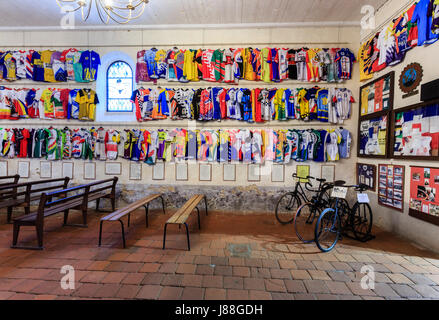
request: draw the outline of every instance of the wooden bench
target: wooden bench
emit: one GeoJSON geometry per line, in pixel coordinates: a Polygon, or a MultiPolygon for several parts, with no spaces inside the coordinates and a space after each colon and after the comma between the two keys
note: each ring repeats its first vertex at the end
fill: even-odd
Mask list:
{"type": "Polygon", "coordinates": [[[179,225],[179,229],[184,224],[186,228],[187,239],[188,251],[190,251],[190,246],[189,231],[187,221],[190,215],[195,208],[197,210],[198,218],[198,226],[201,230],[200,217],[200,212],[198,208],[199,203],[204,199],[205,205],[206,216],[208,215],[207,202],[206,196],[201,194],[197,194],[199,195],[195,195],[184,204],[174,215],[169,218],[165,224],[164,229],[163,246],[163,250],[165,250],[165,246],[167,227],[170,224],[175,224],[179,225]]]}
{"type": "Polygon", "coordinates": [[[19,178],[20,180],[20,175],[16,174],[18,175],[5,176],[1,176],[0,179],[0,187],[9,185],[14,184],[18,184],[19,178]],[[9,182],[7,182],[3,181],[6,180],[13,180],[9,182]]]}
{"type": "Polygon", "coordinates": [[[42,192],[66,189],[70,179],[67,177],[55,179],[31,181],[23,183],[11,184],[5,184],[0,187],[0,208],[7,208],[7,222],[11,224],[11,219],[14,207],[24,207],[25,214],[29,214],[31,202],[39,199],[42,192]]]}
{"type": "Polygon", "coordinates": [[[43,249],[43,240],[44,218],[63,212],[64,214],[64,222],[63,226],[72,226],[87,227],[87,221],[88,203],[91,201],[108,197],[115,200],[115,189],[118,178],[114,178],[78,186],[49,193],[42,193],[37,211],[17,218],[13,219],[13,243],[11,248],[30,249],[43,249]],[[21,226],[35,226],[37,235],[38,247],[26,247],[17,245],[18,237],[21,226]],[[69,211],[74,209],[82,211],[83,224],[67,224],[69,211]],[[107,196],[110,194],[114,195],[111,197],[107,196]],[[59,198],[54,201],[53,198],[59,198]]]}
{"type": "Polygon", "coordinates": [[[101,246],[102,230],[102,226],[104,221],[114,222],[119,221],[121,225],[123,245],[124,249],[126,246],[124,227],[123,223],[122,218],[128,215],[128,228],[130,225],[130,217],[132,212],[143,206],[145,208],[146,218],[146,227],[148,227],[148,220],[149,204],[154,200],[160,198],[162,203],[163,210],[163,214],[165,214],[165,205],[164,200],[162,194],[153,194],[144,198],[132,203],[125,207],[117,210],[110,214],[102,218],[100,222],[99,237],[99,246],[101,246]]]}

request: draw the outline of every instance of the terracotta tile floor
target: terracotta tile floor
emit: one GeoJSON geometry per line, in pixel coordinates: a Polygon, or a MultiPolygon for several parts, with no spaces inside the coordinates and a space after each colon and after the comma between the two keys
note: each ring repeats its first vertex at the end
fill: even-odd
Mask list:
{"type": "MultiPolygon", "coordinates": [[[[429,252],[391,234],[374,228],[377,239],[367,243],[361,243],[344,238],[332,252],[324,254],[319,252],[315,245],[302,245],[293,234],[292,226],[282,226],[276,223],[273,215],[241,215],[210,213],[208,217],[201,215],[202,231],[197,229],[195,215],[189,222],[191,229],[191,252],[186,251],[185,229],[170,225],[167,241],[167,250],[161,250],[164,222],[171,213],[164,215],[154,210],[150,216],[150,227],[145,229],[144,214],[140,209],[132,218],[132,223],[127,232],[127,249],[123,249],[119,223],[104,224],[103,247],[98,247],[98,224],[101,213],[92,212],[89,216],[89,228],[62,227],[62,214],[46,220],[44,239],[46,248],[42,251],[14,250],[9,248],[12,236],[12,226],[4,223],[4,215],[0,215],[0,299],[209,299],[390,299],[439,299],[439,255],[429,252]],[[75,270],[75,290],[63,290],[60,285],[61,278],[60,267],[71,264],[75,270]],[[375,268],[375,289],[363,290],[360,285],[363,275],[360,271],[365,264],[375,268]]],[[[32,243],[36,237],[33,228],[23,228],[20,237],[21,243],[32,243]]],[[[79,219],[79,214],[71,216],[79,219]]]]}

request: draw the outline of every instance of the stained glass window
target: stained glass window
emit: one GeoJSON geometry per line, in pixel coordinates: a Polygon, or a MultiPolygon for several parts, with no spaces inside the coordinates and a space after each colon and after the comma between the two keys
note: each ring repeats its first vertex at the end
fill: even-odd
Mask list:
{"type": "Polygon", "coordinates": [[[131,99],[133,84],[133,73],[131,67],[125,62],[121,61],[117,61],[110,65],[107,71],[107,112],[133,112],[133,106],[130,100],[131,99]]]}

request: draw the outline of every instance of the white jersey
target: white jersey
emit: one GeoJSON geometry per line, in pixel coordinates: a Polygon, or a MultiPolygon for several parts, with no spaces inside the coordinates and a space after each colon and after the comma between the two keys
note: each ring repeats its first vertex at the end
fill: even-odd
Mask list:
{"type": "Polygon", "coordinates": [[[13,57],[16,61],[16,75],[18,78],[25,79],[26,77],[26,51],[14,51],[12,55],[13,57]]]}
{"type": "Polygon", "coordinates": [[[263,145],[262,135],[260,130],[255,130],[253,131],[252,144],[252,161],[257,164],[261,164],[263,159],[262,158],[262,143],[263,145]]]}

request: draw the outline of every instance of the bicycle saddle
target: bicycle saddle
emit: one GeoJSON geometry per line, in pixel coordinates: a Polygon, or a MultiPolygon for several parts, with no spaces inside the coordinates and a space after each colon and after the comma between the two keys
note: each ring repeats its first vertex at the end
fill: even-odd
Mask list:
{"type": "Polygon", "coordinates": [[[369,187],[368,185],[364,184],[359,184],[357,188],[355,189],[359,191],[364,191],[368,189],[369,187]]]}
{"type": "Polygon", "coordinates": [[[321,182],[326,182],[326,179],[315,179],[316,181],[321,182]]]}
{"type": "Polygon", "coordinates": [[[342,186],[346,184],[346,182],[342,180],[336,180],[338,181],[334,181],[334,186],[342,186]]]}

